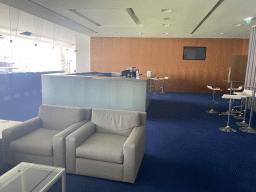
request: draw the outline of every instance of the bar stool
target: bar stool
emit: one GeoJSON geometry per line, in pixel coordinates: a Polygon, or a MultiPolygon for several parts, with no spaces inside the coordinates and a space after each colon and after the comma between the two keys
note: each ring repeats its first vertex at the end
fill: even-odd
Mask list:
{"type": "MultiPolygon", "coordinates": [[[[233,116],[234,118],[239,119],[244,119],[243,110],[243,102],[245,98],[246,101],[245,102],[247,103],[247,98],[249,97],[246,92],[247,91],[242,91],[244,92],[232,92],[237,95],[241,95],[242,97],[240,105],[240,108],[239,115],[233,116]]],[[[246,105],[245,108],[247,108],[246,105]]]]}
{"type": "Polygon", "coordinates": [[[213,92],[212,107],[213,108],[205,112],[210,113],[218,113],[218,112],[214,110],[214,104],[218,104],[219,103],[214,100],[215,96],[214,98],[215,94],[215,91],[219,90],[217,91],[223,91],[219,88],[212,88],[212,86],[208,86],[207,84],[207,88],[212,90],[213,92]]]}
{"type": "MultiPolygon", "coordinates": [[[[243,121],[241,122],[236,122],[237,125],[242,126],[246,126],[246,127],[250,124],[247,124],[245,120],[246,118],[247,104],[247,100],[248,102],[249,95],[252,95],[252,91],[250,90],[244,90],[243,92],[239,92],[245,100],[244,111],[243,117],[243,121]]],[[[235,94],[237,94],[236,92],[235,94]]]]}
{"type": "Polygon", "coordinates": [[[165,93],[164,90],[164,80],[167,80],[169,78],[167,77],[163,78],[160,78],[158,79],[163,81],[163,83],[161,87],[159,87],[163,90],[159,93],[165,93]]]}
{"type": "Polygon", "coordinates": [[[152,78],[150,78],[150,91],[156,92],[155,91],[155,85],[157,80],[160,80],[156,77],[152,78]],[[152,79],[154,82],[152,86],[152,79]],[[153,87],[153,91],[152,89],[153,87]]]}
{"type": "MultiPolygon", "coordinates": [[[[232,88],[231,93],[232,94],[234,94],[235,91],[241,91],[243,88],[244,87],[240,85],[238,88],[232,88]]],[[[238,113],[240,112],[236,110],[235,109],[234,101],[233,99],[232,104],[231,114],[238,113]]],[[[230,88],[226,89],[230,91],[230,88]]]]}
{"type": "Polygon", "coordinates": [[[251,125],[253,115],[254,103],[255,93],[255,89],[253,86],[253,90],[252,95],[250,95],[250,93],[247,95],[251,96],[251,109],[250,114],[249,125],[244,127],[240,127],[239,129],[244,132],[251,133],[255,133],[256,135],[256,129],[252,128],[251,125]]]}
{"type": "MultiPolygon", "coordinates": [[[[237,83],[241,81],[229,81],[230,85],[230,88],[226,89],[230,91],[230,95],[232,95],[234,90],[239,91],[237,90],[242,90],[243,86],[239,86],[238,88],[233,88],[233,83],[237,83]]],[[[235,115],[235,113],[238,113],[234,110],[233,105],[233,100],[231,100],[232,104],[231,105],[231,110],[230,115],[235,115]]],[[[229,111],[225,111],[227,112],[223,112],[219,115],[228,115],[229,111]]]]}
{"type": "Polygon", "coordinates": [[[228,117],[227,125],[226,127],[222,127],[218,128],[222,131],[227,132],[237,132],[237,130],[233,129],[229,126],[230,120],[231,110],[232,104],[232,100],[236,99],[240,99],[243,97],[240,95],[233,95],[229,94],[225,94],[221,97],[224,99],[228,99],[230,100],[229,104],[228,117]]]}

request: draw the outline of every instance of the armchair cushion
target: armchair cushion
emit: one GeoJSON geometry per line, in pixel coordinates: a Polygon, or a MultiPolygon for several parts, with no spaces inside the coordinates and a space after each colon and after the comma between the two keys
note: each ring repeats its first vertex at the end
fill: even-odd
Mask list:
{"type": "Polygon", "coordinates": [[[132,132],[133,127],[141,125],[140,124],[140,115],[138,112],[132,111],[124,111],[108,109],[92,109],[92,119],[91,121],[96,124],[96,132],[101,133],[112,133],[127,136],[132,132]]]}
{"type": "Polygon", "coordinates": [[[110,134],[94,133],[94,134],[84,141],[81,145],[76,148],[76,156],[79,158],[89,159],[94,160],[122,164],[123,162],[123,146],[127,138],[126,136],[122,136],[118,135],[110,134]]]}
{"type": "Polygon", "coordinates": [[[53,156],[53,141],[52,143],[53,136],[59,133],[59,131],[41,128],[39,128],[34,131],[12,142],[11,142],[10,146],[11,150],[22,153],[37,155],[49,156],[53,156]]]}
{"type": "Polygon", "coordinates": [[[45,105],[41,105],[39,111],[39,116],[42,121],[42,127],[45,128],[62,131],[63,130],[68,127],[77,122],[83,121],[86,115],[87,118],[87,111],[85,115],[85,109],[76,107],[63,106],[45,105]]]}

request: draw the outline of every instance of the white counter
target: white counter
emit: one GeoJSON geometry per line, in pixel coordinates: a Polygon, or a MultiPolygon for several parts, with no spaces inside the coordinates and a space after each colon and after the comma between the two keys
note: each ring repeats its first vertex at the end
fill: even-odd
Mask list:
{"type": "Polygon", "coordinates": [[[45,104],[72,106],[88,108],[99,108],[114,109],[134,111],[146,111],[149,104],[154,94],[149,93],[149,79],[142,75],[139,79],[131,78],[115,77],[93,76],[63,74],[48,74],[46,75],[42,75],[42,103],[45,104]]]}

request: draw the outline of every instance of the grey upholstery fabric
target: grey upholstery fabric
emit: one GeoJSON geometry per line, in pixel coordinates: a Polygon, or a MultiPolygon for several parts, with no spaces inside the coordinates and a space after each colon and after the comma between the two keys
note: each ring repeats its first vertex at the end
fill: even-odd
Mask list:
{"type": "Polygon", "coordinates": [[[144,156],[146,136],[146,126],[147,112],[134,112],[117,110],[101,109],[92,109],[92,121],[84,125],[66,137],[66,169],[67,173],[77,174],[108,179],[132,183],[134,183],[143,157],[144,156]]]}
{"type": "Polygon", "coordinates": [[[146,125],[142,125],[139,127],[135,127],[130,135],[126,141],[124,145],[124,181],[132,183],[134,183],[140,166],[142,160],[144,155],[145,150],[146,134],[146,125]]]}
{"type": "Polygon", "coordinates": [[[54,161],[54,165],[58,167],[65,167],[66,165],[66,149],[65,151],[66,143],[66,137],[70,134],[76,130],[80,127],[88,122],[88,120],[84,120],[84,121],[79,122],[72,125],[66,129],[65,129],[57,134],[52,138],[53,140],[53,147],[54,161]]]}
{"type": "Polygon", "coordinates": [[[87,159],[77,158],[76,161],[76,174],[84,175],[94,177],[107,179],[119,181],[123,181],[124,169],[124,168],[123,164],[119,164],[106,162],[98,161],[87,159]]]}
{"type": "Polygon", "coordinates": [[[3,129],[2,134],[3,152],[4,162],[7,163],[11,161],[11,155],[10,144],[11,142],[16,140],[33,131],[40,127],[41,127],[41,120],[39,117],[35,117],[35,118],[28,120],[20,124],[14,126],[10,128],[4,130],[3,129]]]}
{"type": "Polygon", "coordinates": [[[41,105],[39,111],[39,116],[42,121],[42,127],[45,128],[62,131],[73,124],[77,122],[83,121],[85,117],[85,110],[81,108],[65,106],[44,105],[43,105],[41,105]]]}
{"type": "Polygon", "coordinates": [[[131,133],[133,127],[141,125],[140,124],[140,115],[138,112],[132,111],[115,110],[109,109],[92,109],[92,117],[91,121],[96,124],[96,132],[103,133],[112,133],[127,136],[131,133]]]}
{"type": "Polygon", "coordinates": [[[140,125],[146,125],[147,116],[147,112],[139,112],[140,116],[140,125]]]}
{"type": "Polygon", "coordinates": [[[22,153],[38,155],[47,156],[53,156],[53,147],[52,140],[53,136],[60,132],[59,131],[42,128],[39,128],[34,131],[12,142],[11,143],[10,147],[12,152],[13,151],[14,151],[22,153]]]}
{"type": "Polygon", "coordinates": [[[66,169],[67,173],[71,173],[76,174],[76,148],[88,138],[93,134],[95,133],[95,124],[91,122],[89,122],[79,128],[68,136],[66,138],[66,169]]]}
{"type": "Polygon", "coordinates": [[[7,154],[9,162],[21,162],[20,160],[27,162],[39,163],[41,164],[52,165],[60,167],[65,167],[66,163],[66,159],[65,140],[66,136],[67,136],[87,122],[90,119],[91,109],[87,109],[72,107],[61,106],[45,105],[41,105],[39,111],[39,117],[37,117],[6,130],[3,132],[4,150],[9,152],[7,154]],[[87,120],[83,120],[86,116],[87,120]]]}
{"type": "Polygon", "coordinates": [[[13,166],[14,166],[22,162],[28,162],[32,163],[41,164],[45,165],[54,166],[54,162],[53,157],[37,155],[22,153],[17,152],[13,151],[12,152],[11,157],[11,161],[7,163],[9,164],[13,166]]]}
{"type": "Polygon", "coordinates": [[[123,146],[127,138],[127,137],[123,136],[110,134],[94,133],[80,145],[76,148],[76,157],[81,158],[107,162],[116,163],[123,163],[123,146]]]}

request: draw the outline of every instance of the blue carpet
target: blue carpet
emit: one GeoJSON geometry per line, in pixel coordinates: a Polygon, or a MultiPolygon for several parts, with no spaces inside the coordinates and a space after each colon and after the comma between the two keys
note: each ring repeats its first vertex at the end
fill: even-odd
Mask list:
{"type": "MultiPolygon", "coordinates": [[[[168,93],[164,95],[160,94],[155,95],[148,109],[147,132],[146,151],[135,184],[131,184],[89,177],[76,175],[67,174],[67,191],[102,191],[106,192],[119,191],[142,191],[195,192],[215,191],[222,192],[256,192],[256,186],[255,177],[256,171],[256,135],[242,132],[238,128],[235,122],[240,121],[231,117],[230,126],[238,130],[236,133],[228,133],[220,131],[219,127],[226,126],[227,120],[227,116],[220,116],[217,114],[209,114],[205,112],[211,108],[212,94],[180,93],[168,93]]],[[[32,95],[25,97],[25,96],[0,103],[1,108],[0,115],[0,119],[6,119],[23,121],[37,116],[38,110],[41,103],[41,95],[32,95]]],[[[220,95],[216,95],[216,100],[221,103],[215,107],[218,112],[227,111],[228,105],[227,100],[221,99],[220,95]]],[[[50,190],[55,192],[60,191],[61,184],[59,180],[50,190]]],[[[256,128],[256,123],[254,119],[251,126],[256,128]]]]}

